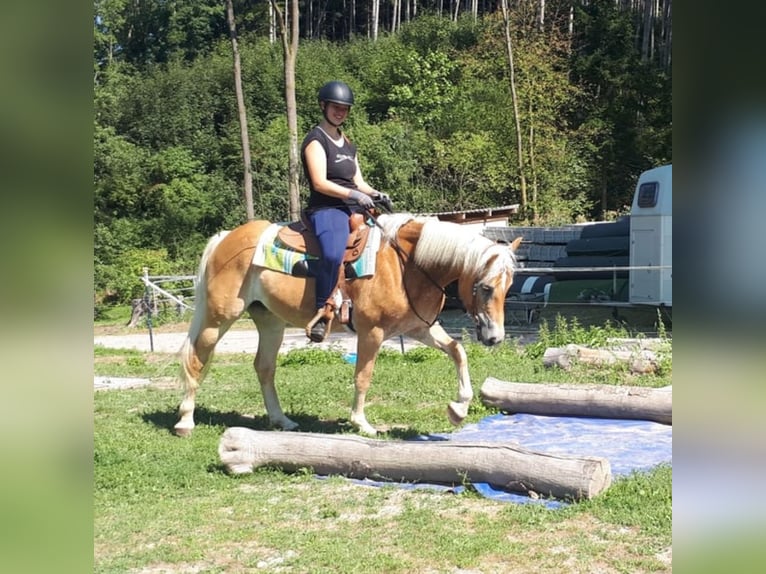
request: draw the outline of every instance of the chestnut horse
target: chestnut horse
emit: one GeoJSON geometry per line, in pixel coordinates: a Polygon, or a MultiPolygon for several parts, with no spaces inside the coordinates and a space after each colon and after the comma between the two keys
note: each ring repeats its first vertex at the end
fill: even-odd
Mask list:
{"type": "MultiPolygon", "coordinates": [[[[347,290],[353,304],[353,325],[358,338],[351,422],[363,434],[375,435],[377,431],[365,418],[365,400],[380,347],[387,338],[405,335],[448,354],[453,361],[458,375],[457,400],[448,405],[448,417],[455,426],[464,421],[473,395],[465,351],[461,343],[451,338],[436,320],[445,301],[444,287],[457,279],[460,299],[475,323],[477,339],[489,347],[504,341],[504,304],[516,263],[514,252],[520,242],[520,237],[510,246],[496,243],[478,233],[458,224],[404,214],[379,215],[376,222],[383,232],[374,275],[347,280],[347,290]]],[[[254,365],[270,423],[287,431],[299,426],[283,413],[274,384],[277,357],[287,325],[305,326],[314,315],[314,279],[299,277],[252,265],[254,252],[260,236],[272,223],[265,221],[250,221],[230,231],[222,231],[210,239],[202,255],[197,278],[195,312],[180,354],[181,365],[179,378],[185,390],[175,431],[179,436],[189,435],[194,427],[195,394],[210,367],[216,345],[235,321],[247,310],[259,333],[254,365]]],[[[332,331],[343,330],[338,321],[332,321],[332,331]]]]}

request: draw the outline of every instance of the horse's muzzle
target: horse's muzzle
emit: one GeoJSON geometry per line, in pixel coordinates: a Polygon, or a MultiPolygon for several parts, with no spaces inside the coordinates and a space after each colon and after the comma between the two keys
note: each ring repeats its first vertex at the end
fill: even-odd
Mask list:
{"type": "Polygon", "coordinates": [[[496,327],[494,324],[482,324],[481,322],[477,322],[476,329],[477,339],[486,346],[493,346],[498,344],[504,340],[505,334],[504,329],[496,327]]]}

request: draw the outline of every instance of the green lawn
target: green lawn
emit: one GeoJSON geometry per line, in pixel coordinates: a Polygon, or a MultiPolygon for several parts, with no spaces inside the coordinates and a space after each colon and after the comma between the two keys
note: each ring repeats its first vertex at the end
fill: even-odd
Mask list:
{"type": "MultiPolygon", "coordinates": [[[[147,377],[153,384],[131,390],[100,390],[94,396],[94,572],[248,572],[329,573],[374,572],[396,573],[587,572],[670,572],[672,470],[665,466],[617,481],[598,498],[553,511],[536,505],[515,505],[484,498],[469,489],[460,494],[360,486],[339,477],[318,481],[309,470],[290,475],[274,468],[236,477],[225,474],[218,460],[217,447],[222,433],[229,425],[268,429],[250,355],[219,355],[198,395],[195,432],[183,440],[171,434],[181,393],[172,382],[178,365],[174,356],[96,348],[94,360],[96,375],[147,377]]],[[[392,440],[416,434],[449,432],[452,428],[445,415],[446,404],[456,393],[456,378],[451,362],[435,350],[420,348],[405,353],[382,352],[368,397],[367,417],[372,424],[394,429],[380,438],[392,440]]],[[[297,350],[281,357],[276,380],[284,410],[308,432],[333,433],[353,432],[347,422],[352,394],[353,369],[337,352],[297,350]]],[[[488,375],[507,381],[628,384],[657,387],[671,384],[670,349],[658,375],[633,375],[621,368],[576,368],[568,373],[542,368],[539,354],[544,342],[524,349],[508,343],[491,350],[466,342],[475,393],[488,375]]],[[[558,342],[568,332],[575,343],[585,336],[596,342],[605,332],[568,325],[542,335],[558,342]]],[[[474,422],[494,412],[474,399],[467,422],[474,422]]]]}

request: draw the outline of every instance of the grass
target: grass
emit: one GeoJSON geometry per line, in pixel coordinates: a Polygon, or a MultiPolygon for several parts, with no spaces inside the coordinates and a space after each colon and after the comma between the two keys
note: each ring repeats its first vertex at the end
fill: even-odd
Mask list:
{"type": "MultiPolygon", "coordinates": [[[[249,355],[219,354],[197,397],[197,428],[188,440],[171,435],[181,391],[171,383],[178,365],[174,356],[96,348],[93,358],[96,375],[150,378],[151,386],[94,393],[94,552],[96,573],[153,572],[229,572],[346,573],[363,571],[392,573],[589,572],[670,572],[672,568],[663,557],[671,543],[671,467],[620,479],[598,498],[554,511],[536,505],[513,505],[484,498],[469,489],[458,495],[426,491],[364,487],[340,478],[317,480],[309,471],[287,474],[275,469],[260,469],[248,476],[228,476],[218,462],[217,444],[228,426],[268,427],[249,355]]],[[[405,354],[382,351],[368,399],[367,416],[372,424],[392,427],[383,440],[452,430],[444,412],[446,403],[455,397],[456,379],[452,363],[432,349],[417,348],[405,354]]],[[[340,351],[294,350],[281,357],[276,380],[284,410],[308,432],[335,433],[352,432],[347,420],[352,394],[353,367],[343,360],[340,351]]],[[[567,373],[542,368],[536,353],[508,343],[490,350],[465,342],[475,391],[487,375],[514,382],[604,382],[658,387],[670,384],[670,365],[658,375],[632,375],[621,368],[577,368],[567,373]]],[[[495,412],[474,399],[468,418],[471,423],[495,412]]],[[[561,337],[564,326],[553,327],[552,336],[561,337]]]]}

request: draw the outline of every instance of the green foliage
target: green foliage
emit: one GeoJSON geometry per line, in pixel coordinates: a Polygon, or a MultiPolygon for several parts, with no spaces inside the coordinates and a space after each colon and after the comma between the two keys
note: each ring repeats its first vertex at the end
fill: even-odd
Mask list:
{"type": "MultiPolygon", "coordinates": [[[[127,2],[123,0],[94,1],[94,285],[96,301],[131,296],[125,255],[129,250],[165,251],[173,265],[190,273],[208,236],[243,222],[242,157],[229,39],[222,2],[127,2]]],[[[360,161],[368,182],[391,194],[399,211],[428,212],[493,206],[520,202],[516,123],[511,98],[501,18],[492,7],[476,19],[462,13],[457,20],[432,14],[426,7],[394,34],[382,34],[375,43],[360,33],[346,42],[302,38],[295,69],[299,139],[320,117],[315,93],[330,78],[349,82],[358,100],[344,128],[360,148],[360,161]]],[[[575,35],[572,39],[552,14],[544,32],[539,30],[525,4],[512,7],[512,28],[525,172],[535,222],[554,226],[624,209],[640,171],[671,159],[671,77],[639,59],[634,44],[637,26],[630,15],[606,2],[577,6],[575,35]],[[601,212],[602,193],[606,193],[606,212],[601,212]]],[[[266,3],[235,3],[251,148],[256,216],[277,221],[287,218],[288,133],[285,115],[282,47],[266,38],[266,3]]],[[[326,23],[338,27],[346,20],[334,14],[326,23]]],[[[360,20],[367,8],[358,6],[360,20]]]]}
{"type": "Polygon", "coordinates": [[[629,205],[637,175],[644,170],[657,165],[670,162],[671,138],[662,136],[656,140],[654,136],[672,126],[669,93],[669,76],[641,61],[639,52],[633,41],[634,25],[630,13],[607,1],[575,6],[575,18],[581,22],[574,43],[570,67],[573,81],[585,92],[574,111],[575,127],[582,131],[590,146],[591,167],[590,172],[594,200],[599,201],[605,189],[606,210],[618,210],[624,205],[629,205]]]}
{"type": "Polygon", "coordinates": [[[456,66],[445,52],[431,51],[424,56],[412,51],[402,54],[395,63],[389,77],[391,84],[386,94],[389,104],[388,112],[391,117],[399,117],[416,125],[427,125],[438,120],[441,111],[452,102],[454,89],[451,79],[456,66]]]}
{"type": "Polygon", "coordinates": [[[120,253],[121,266],[109,266],[102,270],[102,281],[101,288],[108,296],[107,301],[114,301],[123,302],[142,297],[145,290],[144,284],[140,281],[140,277],[144,275],[143,269],[148,267],[153,275],[171,274],[177,272],[175,264],[167,259],[167,251],[163,249],[156,250],[152,249],[130,248],[120,253]]]}
{"type": "Polygon", "coordinates": [[[601,326],[591,325],[584,328],[579,322],[576,316],[568,319],[562,315],[557,316],[552,330],[544,319],[539,326],[537,341],[526,348],[526,353],[531,357],[540,358],[548,347],[560,347],[569,344],[576,344],[598,348],[608,347],[610,339],[619,338],[625,338],[630,335],[624,327],[613,325],[610,321],[601,326]]]}

